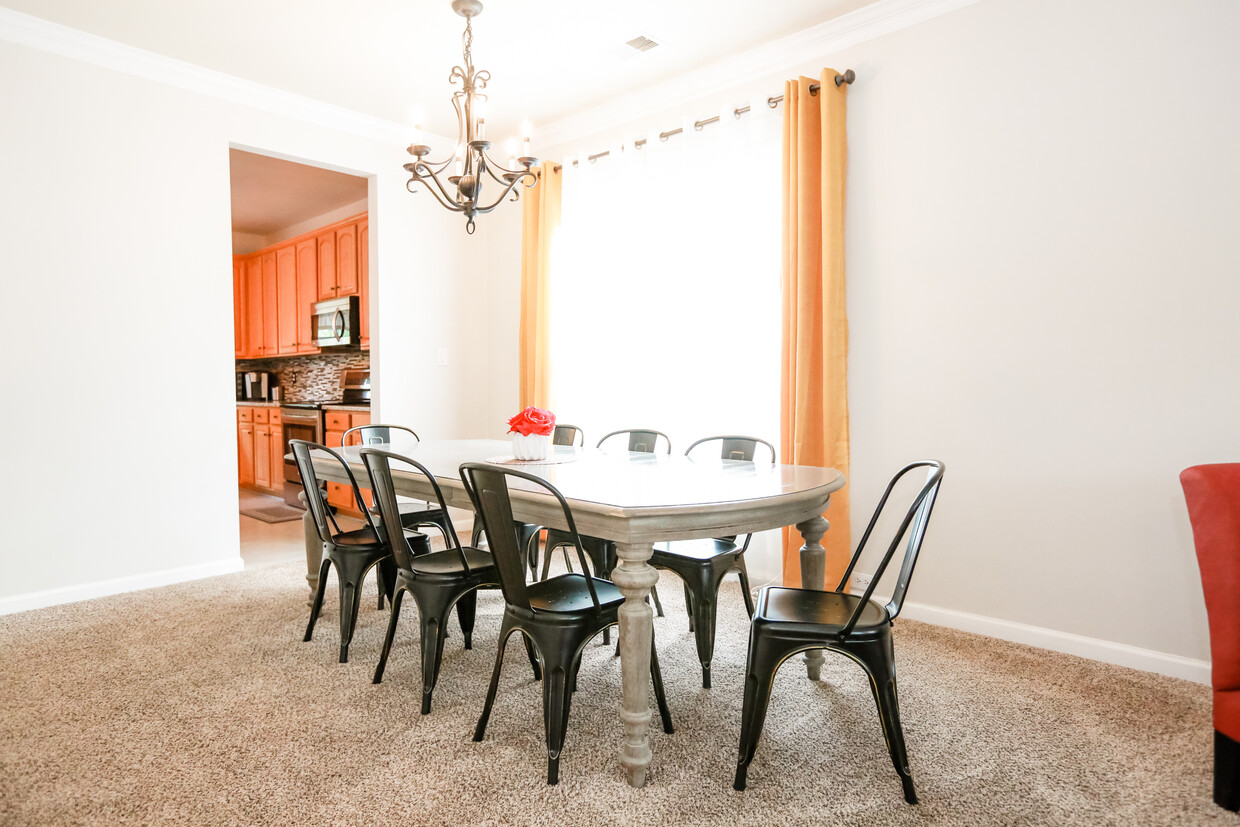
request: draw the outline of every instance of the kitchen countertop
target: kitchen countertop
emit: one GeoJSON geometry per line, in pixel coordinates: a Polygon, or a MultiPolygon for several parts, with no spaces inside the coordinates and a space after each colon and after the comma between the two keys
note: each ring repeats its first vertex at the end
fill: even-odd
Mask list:
{"type": "Polygon", "coordinates": [[[236,402],[236,406],[279,408],[282,404],[278,402],[271,402],[247,400],[239,400],[236,402]]]}
{"type": "Polygon", "coordinates": [[[324,404],[323,410],[333,411],[356,412],[360,412],[369,413],[372,408],[368,405],[344,404],[324,404]]]}

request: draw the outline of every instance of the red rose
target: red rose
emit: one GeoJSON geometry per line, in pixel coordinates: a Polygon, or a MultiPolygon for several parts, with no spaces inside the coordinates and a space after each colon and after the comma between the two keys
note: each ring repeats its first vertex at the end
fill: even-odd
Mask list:
{"type": "Polygon", "coordinates": [[[509,433],[519,433],[526,436],[533,434],[544,435],[551,435],[554,431],[556,419],[554,414],[550,411],[530,406],[508,420],[509,427],[509,433]]]}

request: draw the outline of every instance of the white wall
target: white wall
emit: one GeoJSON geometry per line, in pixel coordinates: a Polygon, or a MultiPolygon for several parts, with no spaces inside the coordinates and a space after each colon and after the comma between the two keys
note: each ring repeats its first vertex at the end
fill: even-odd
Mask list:
{"type": "MultiPolygon", "coordinates": [[[[820,55],[729,90],[703,90],[699,100],[616,126],[605,109],[594,114],[608,128],[537,152],[551,158],[608,148],[617,139],[680,126],[681,116],[708,117],[725,97],[740,106],[754,93],[782,94],[784,77],[854,67],[859,78],[849,95],[848,257],[853,520],[858,535],[888,477],[906,461],[927,456],[945,460],[948,472],[911,596],[921,617],[1202,679],[1209,648],[1200,583],[1177,473],[1189,464],[1240,459],[1240,327],[1235,320],[1240,301],[1240,153],[1240,5],[1217,0],[1163,4],[1094,0],[1084,3],[988,0],[837,53],[820,55]],[[1033,635],[1022,624],[1052,631],[1033,635]]],[[[506,254],[492,254],[490,326],[493,342],[516,342],[515,292],[498,284],[519,277],[519,236],[505,230],[494,237],[506,254]]],[[[493,386],[506,389],[512,367],[493,344],[493,386]]]]}
{"type": "MultiPolygon", "coordinates": [[[[10,320],[11,349],[5,361],[3,424],[9,439],[2,485],[8,535],[1,551],[0,612],[233,569],[239,567],[231,279],[231,244],[228,153],[231,146],[371,177],[370,212],[374,336],[383,338],[375,361],[378,416],[415,423],[434,435],[461,436],[474,428],[472,409],[447,371],[423,371],[424,355],[440,342],[458,356],[458,367],[476,370],[478,358],[460,318],[465,296],[477,294],[475,280],[460,271],[459,239],[465,234],[441,209],[404,191],[403,146],[323,125],[334,116],[301,120],[6,42],[0,42],[0,76],[5,113],[0,120],[0,172],[6,192],[0,203],[0,243],[7,252],[4,292],[17,312],[10,320]]],[[[193,72],[168,71],[171,82],[202,82],[193,72]]],[[[120,64],[143,66],[127,52],[120,64]]]]}

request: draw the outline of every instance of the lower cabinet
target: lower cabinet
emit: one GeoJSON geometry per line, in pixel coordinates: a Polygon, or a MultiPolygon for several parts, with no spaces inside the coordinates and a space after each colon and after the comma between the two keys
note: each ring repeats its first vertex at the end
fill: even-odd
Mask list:
{"type": "Polygon", "coordinates": [[[238,436],[239,484],[271,491],[280,491],[283,487],[283,436],[279,409],[251,406],[237,406],[238,436]]]}
{"type": "MultiPolygon", "coordinates": [[[[327,411],[325,415],[325,438],[327,447],[341,448],[344,434],[351,428],[370,423],[369,413],[352,413],[345,411],[327,411]]],[[[343,512],[356,516],[361,516],[349,485],[332,482],[327,482],[327,502],[343,512]]],[[[368,488],[363,487],[362,494],[368,505],[373,505],[373,497],[368,488]]],[[[359,484],[365,482],[359,479],[359,484]]]]}

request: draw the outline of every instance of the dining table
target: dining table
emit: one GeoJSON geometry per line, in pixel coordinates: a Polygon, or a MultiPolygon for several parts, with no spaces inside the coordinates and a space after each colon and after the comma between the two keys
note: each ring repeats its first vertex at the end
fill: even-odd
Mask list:
{"type": "MultiPolygon", "coordinates": [[[[845,484],[844,475],[834,468],[747,462],[710,456],[688,456],[553,446],[545,463],[520,462],[513,459],[511,441],[480,439],[426,441],[408,445],[382,446],[417,460],[433,474],[449,507],[474,510],[458,472],[462,462],[497,462],[545,478],[566,497],[580,534],[615,541],[619,565],[609,575],[626,600],[618,610],[622,692],[620,714],[623,736],[619,757],[630,785],[643,787],[652,758],[649,736],[652,715],[648,694],[654,614],[646,599],[660,575],[649,563],[655,543],[745,534],[795,525],[804,542],[800,550],[801,587],[823,589],[826,553],[820,541],[829,527],[825,517],[831,494],[845,484]]],[[[557,500],[528,481],[510,476],[509,489],[514,519],[550,528],[568,528],[557,500]]],[[[393,479],[398,496],[435,501],[429,481],[415,470],[393,463],[393,479]]],[[[349,484],[344,467],[328,454],[318,450],[312,454],[315,473],[323,480],[349,484]]],[[[316,583],[322,545],[311,517],[305,518],[308,579],[316,583]]],[[[358,445],[339,449],[360,487],[370,486],[358,445]]],[[[818,681],[824,656],[820,649],[805,654],[808,677],[818,681]]]]}

